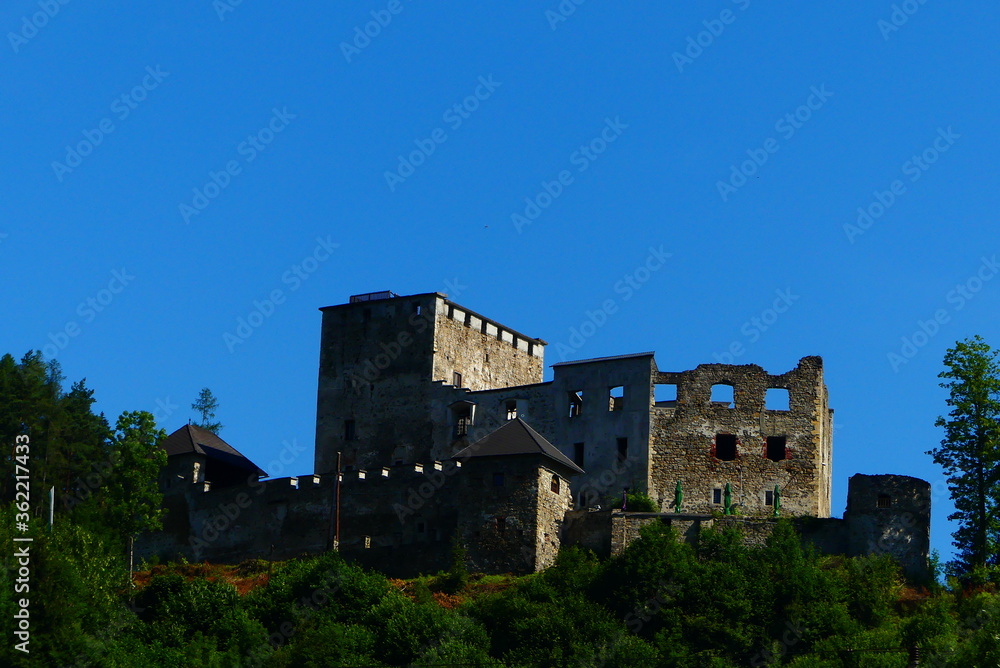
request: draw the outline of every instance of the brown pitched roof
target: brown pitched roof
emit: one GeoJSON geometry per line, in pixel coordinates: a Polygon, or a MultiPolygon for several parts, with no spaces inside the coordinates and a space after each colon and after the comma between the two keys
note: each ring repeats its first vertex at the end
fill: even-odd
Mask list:
{"type": "Polygon", "coordinates": [[[194,453],[203,455],[234,467],[250,470],[256,470],[260,476],[266,477],[267,473],[213,432],[194,425],[188,424],[172,433],[161,443],[161,447],[167,452],[168,457],[177,455],[194,453]]]}
{"type": "Polygon", "coordinates": [[[467,458],[524,455],[542,455],[556,462],[574,473],[583,473],[584,471],[519,417],[508,422],[475,443],[455,454],[454,459],[463,460],[467,458]]]}

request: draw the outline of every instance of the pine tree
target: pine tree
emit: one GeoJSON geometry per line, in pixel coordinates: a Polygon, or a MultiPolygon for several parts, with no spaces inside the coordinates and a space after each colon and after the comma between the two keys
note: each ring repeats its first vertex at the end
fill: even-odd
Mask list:
{"type": "Polygon", "coordinates": [[[951,392],[946,404],[952,409],[947,417],[939,417],[934,425],[945,428],[945,436],[940,446],[928,452],[944,470],[956,510],[948,519],[958,521],[959,527],[953,534],[958,559],[951,565],[956,574],[967,573],[975,568],[996,564],[1000,542],[1000,520],[996,517],[1000,504],[1000,387],[1000,365],[997,351],[991,349],[980,336],[959,342],[947,352],[943,361],[947,369],[938,375],[947,381],[940,384],[951,392]]]}
{"type": "Polygon", "coordinates": [[[218,407],[218,402],[209,388],[206,387],[201,390],[197,399],[190,407],[201,414],[201,421],[197,423],[199,427],[210,431],[216,434],[222,430],[223,426],[220,422],[214,420],[215,416],[215,412],[218,407]]]}

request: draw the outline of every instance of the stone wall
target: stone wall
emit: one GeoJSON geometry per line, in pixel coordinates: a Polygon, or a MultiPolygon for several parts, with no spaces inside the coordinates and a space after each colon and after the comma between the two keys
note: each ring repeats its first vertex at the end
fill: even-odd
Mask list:
{"type": "Polygon", "coordinates": [[[898,559],[908,574],[919,577],[928,571],[931,489],[929,482],[902,475],[868,475],[856,474],[849,479],[848,506],[845,516],[848,526],[848,553],[852,555],[887,553],[898,559]]]}
{"type": "Polygon", "coordinates": [[[780,488],[782,511],[788,515],[830,516],[831,434],[826,388],[822,381],[822,360],[817,357],[803,358],[795,369],[782,375],[770,375],[757,365],[708,364],[680,373],[658,372],[653,383],[677,385],[677,401],[651,407],[650,446],[652,451],[650,493],[663,507],[671,503],[678,480],[684,492],[683,511],[704,513],[723,508],[715,492],[731,484],[734,504],[739,504],[741,514],[768,513],[772,508],[765,502],[776,485],[780,488]],[[789,391],[788,411],[765,408],[765,391],[770,388],[783,388],[789,391]],[[712,386],[718,384],[733,385],[735,402],[732,406],[711,401],[712,386]],[[784,458],[768,459],[767,437],[785,437],[784,458]],[[720,434],[736,436],[735,457],[724,453],[720,434]]]}
{"type": "Polygon", "coordinates": [[[439,296],[435,303],[434,355],[432,379],[453,385],[454,372],[462,375],[461,385],[474,391],[539,383],[543,377],[544,341],[528,337],[439,296]]]}

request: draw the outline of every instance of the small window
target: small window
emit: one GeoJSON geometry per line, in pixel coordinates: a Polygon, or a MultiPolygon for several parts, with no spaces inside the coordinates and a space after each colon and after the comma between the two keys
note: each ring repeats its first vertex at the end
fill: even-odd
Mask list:
{"type": "Polygon", "coordinates": [[[771,436],[766,438],[766,457],[770,460],[776,462],[787,459],[786,436],[771,436]]]}
{"type": "Polygon", "coordinates": [[[493,475],[493,487],[503,487],[505,484],[505,478],[504,473],[499,472],[495,472],[493,475]]]}
{"type": "Polygon", "coordinates": [[[552,492],[558,494],[560,491],[560,481],[557,475],[553,474],[551,481],[551,485],[550,488],[552,492]]]}
{"type": "Polygon", "coordinates": [[[774,502],[773,494],[774,496],[773,490],[766,490],[765,493],[765,505],[769,506],[773,506],[774,502]]]}
{"type": "Polygon", "coordinates": [[[734,387],[730,384],[716,384],[712,386],[711,403],[730,408],[734,407],[734,387]]]}
{"type": "Polygon", "coordinates": [[[765,408],[768,410],[775,410],[788,411],[790,406],[790,399],[789,390],[784,388],[770,388],[766,391],[765,400],[765,408]]]}
{"type": "Polygon", "coordinates": [[[418,302],[413,302],[412,304],[413,312],[417,315],[421,315],[421,304],[418,302]]]}
{"type": "Polygon", "coordinates": [[[371,547],[371,537],[369,536],[364,536],[364,549],[370,549],[371,547]]]}
{"type": "Polygon", "coordinates": [[[735,435],[731,434],[724,434],[720,433],[716,435],[715,452],[716,458],[723,461],[731,461],[736,459],[737,453],[737,439],[735,435]]]}
{"type": "Polygon", "coordinates": [[[467,435],[472,423],[471,410],[467,404],[463,406],[459,406],[454,409],[455,424],[454,435],[456,439],[467,435]]]}
{"type": "Polygon", "coordinates": [[[344,421],[344,441],[352,441],[356,440],[356,424],[354,419],[349,419],[344,421]]]}
{"type": "Polygon", "coordinates": [[[654,405],[658,407],[671,408],[676,406],[677,398],[677,384],[661,384],[657,383],[654,388],[654,405]]]}
{"type": "Polygon", "coordinates": [[[720,488],[713,488],[713,504],[718,505],[722,505],[723,495],[723,490],[720,488]]]}
{"type": "Polygon", "coordinates": [[[877,498],[877,508],[891,508],[891,499],[890,495],[886,494],[879,494],[877,498]]]}
{"type": "Polygon", "coordinates": [[[609,403],[608,410],[611,412],[623,410],[624,390],[623,386],[615,386],[609,388],[609,403]]]}
{"type": "Polygon", "coordinates": [[[568,393],[569,411],[569,417],[572,418],[580,415],[582,411],[583,399],[583,391],[571,391],[568,393]]]}
{"type": "Polygon", "coordinates": [[[458,372],[453,372],[453,380],[452,384],[456,387],[462,387],[462,374],[458,372]]]}
{"type": "Polygon", "coordinates": [[[488,352],[486,352],[485,355],[485,364],[489,364],[490,362],[490,356],[488,352]]]}
{"type": "Polygon", "coordinates": [[[628,438],[617,438],[617,460],[622,463],[628,459],[628,438]]]}
{"type": "Polygon", "coordinates": [[[505,402],[506,420],[510,421],[517,418],[517,400],[508,400],[505,402]]]}
{"type": "Polygon", "coordinates": [[[578,443],[574,443],[573,447],[574,449],[574,461],[579,467],[583,468],[585,459],[585,447],[583,441],[578,443]]]}
{"type": "Polygon", "coordinates": [[[495,519],[495,524],[497,532],[502,536],[504,535],[506,528],[506,517],[502,516],[496,516],[495,519]]]}

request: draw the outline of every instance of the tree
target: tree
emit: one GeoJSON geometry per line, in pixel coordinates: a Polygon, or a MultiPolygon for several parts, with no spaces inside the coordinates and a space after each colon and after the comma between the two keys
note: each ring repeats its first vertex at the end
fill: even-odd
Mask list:
{"type": "Polygon", "coordinates": [[[939,417],[934,424],[945,429],[945,436],[940,446],[928,452],[944,470],[956,510],[948,519],[958,521],[959,527],[953,534],[958,559],[951,566],[958,573],[966,573],[978,567],[996,564],[1000,535],[1000,522],[997,518],[997,511],[1000,507],[1000,384],[1000,364],[997,359],[999,351],[993,350],[979,335],[960,342],[947,351],[943,361],[947,369],[938,375],[945,380],[940,386],[951,390],[947,403],[951,410],[947,417],[939,417]]]}
{"type": "Polygon", "coordinates": [[[221,423],[214,421],[215,415],[215,411],[218,407],[218,402],[209,388],[202,388],[197,399],[190,407],[201,414],[201,420],[198,424],[198,426],[214,433],[221,431],[223,427],[221,423]]]}
{"type": "Polygon", "coordinates": [[[159,489],[158,478],[160,470],[167,462],[167,454],[159,445],[167,434],[161,429],[157,429],[153,415],[144,411],[124,412],[118,419],[112,443],[112,455],[116,464],[114,473],[109,479],[106,486],[108,509],[113,525],[119,529],[128,546],[130,571],[132,570],[134,539],[141,532],[159,528],[164,512],[162,508],[162,494],[159,489]]]}

